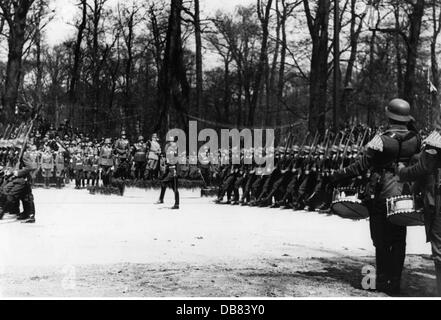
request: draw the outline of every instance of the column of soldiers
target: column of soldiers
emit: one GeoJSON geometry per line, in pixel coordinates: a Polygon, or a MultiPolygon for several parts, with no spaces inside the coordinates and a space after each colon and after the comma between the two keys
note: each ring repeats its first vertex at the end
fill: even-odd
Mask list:
{"type": "MultiPolygon", "coordinates": [[[[440,127],[422,143],[422,138],[415,128],[414,121],[410,114],[410,104],[402,99],[393,99],[385,109],[388,125],[382,130],[374,130],[362,127],[349,128],[333,136],[327,134],[321,140],[317,137],[304,139],[310,143],[295,144],[291,146],[289,142],[284,146],[276,149],[274,167],[270,168],[242,163],[238,165],[224,165],[220,167],[218,199],[214,202],[228,204],[315,211],[329,213],[335,191],[344,186],[359,190],[361,200],[368,211],[371,237],[375,248],[376,264],[376,290],[392,295],[399,295],[401,290],[401,281],[406,252],[406,225],[393,224],[388,218],[387,200],[410,194],[416,198],[422,197],[424,217],[428,241],[431,242],[436,273],[438,293],[441,297],[441,140],[440,127]]],[[[242,150],[242,161],[253,156],[254,150],[242,150]]]]}
{"type": "Polygon", "coordinates": [[[219,175],[220,187],[216,203],[222,203],[226,195],[226,204],[315,211],[328,212],[331,201],[332,190],[329,180],[329,175],[343,165],[354,162],[361,157],[364,143],[373,132],[370,128],[359,126],[354,129],[345,129],[335,135],[327,132],[321,140],[318,135],[313,136],[309,135],[302,143],[290,145],[291,136],[285,145],[274,150],[274,167],[245,164],[245,160],[253,157],[254,149],[242,150],[241,154],[242,164],[238,165],[224,165],[219,167],[219,175]]]}

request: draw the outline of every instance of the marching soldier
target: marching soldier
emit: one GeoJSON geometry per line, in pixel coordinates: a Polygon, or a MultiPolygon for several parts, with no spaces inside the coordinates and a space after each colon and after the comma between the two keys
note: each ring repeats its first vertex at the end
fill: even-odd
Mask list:
{"type": "Polygon", "coordinates": [[[35,165],[30,158],[30,145],[22,146],[26,149],[18,163],[17,169],[13,170],[8,170],[6,171],[1,190],[0,219],[6,211],[13,213],[19,213],[19,202],[22,201],[23,213],[18,215],[17,220],[21,220],[26,223],[35,223],[35,211],[34,198],[32,193],[31,180],[30,174],[36,169],[35,165]]]}
{"type": "Polygon", "coordinates": [[[174,206],[170,209],[179,209],[180,202],[178,186],[178,163],[172,163],[171,159],[178,157],[178,150],[176,142],[173,137],[169,137],[168,142],[165,148],[166,156],[166,168],[165,172],[164,177],[161,182],[161,191],[159,201],[155,204],[163,204],[164,200],[165,194],[167,187],[171,188],[174,192],[175,202],[174,206]]]}
{"type": "Polygon", "coordinates": [[[408,130],[408,123],[412,120],[409,103],[400,99],[393,99],[386,108],[386,114],[389,120],[389,126],[383,135],[378,135],[367,145],[367,149],[363,157],[348,167],[338,171],[331,176],[331,180],[335,183],[362,175],[370,169],[372,173],[367,193],[369,199],[368,206],[370,217],[370,223],[371,235],[376,251],[377,277],[377,290],[391,294],[399,294],[402,271],[405,259],[406,241],[406,227],[397,226],[388,221],[387,214],[386,199],[402,195],[403,186],[399,183],[396,173],[396,166],[398,162],[407,163],[420,149],[420,138],[416,132],[408,130]]]}

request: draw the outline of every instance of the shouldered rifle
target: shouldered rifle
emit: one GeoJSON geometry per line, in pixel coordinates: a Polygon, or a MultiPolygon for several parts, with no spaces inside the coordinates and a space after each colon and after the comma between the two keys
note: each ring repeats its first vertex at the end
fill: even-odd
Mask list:
{"type": "Polygon", "coordinates": [[[29,139],[29,136],[32,131],[35,122],[38,117],[40,111],[42,107],[42,105],[39,105],[35,111],[35,113],[33,116],[33,117],[30,122],[29,129],[28,129],[24,138],[23,142],[16,165],[15,169],[17,170],[20,168],[20,164],[23,157],[24,152],[29,139]]]}
{"type": "Polygon", "coordinates": [[[348,149],[352,138],[355,127],[352,127],[351,131],[349,135],[346,143],[345,146],[342,156],[340,165],[340,169],[343,169],[344,167],[344,159],[346,158],[348,149]]]}

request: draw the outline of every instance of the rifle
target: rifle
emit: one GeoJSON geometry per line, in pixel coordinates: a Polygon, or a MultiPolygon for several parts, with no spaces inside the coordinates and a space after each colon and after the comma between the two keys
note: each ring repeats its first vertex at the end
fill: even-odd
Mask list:
{"type": "Polygon", "coordinates": [[[346,157],[350,142],[351,142],[351,138],[352,138],[355,127],[352,127],[352,129],[348,137],[348,139],[345,146],[344,151],[342,155],[341,163],[340,165],[340,169],[343,169],[344,167],[344,161],[345,157],[346,157]]]}
{"type": "Polygon", "coordinates": [[[43,105],[40,105],[35,112],[34,117],[31,119],[29,127],[24,138],[23,144],[20,151],[18,159],[16,165],[15,169],[18,170],[20,167],[20,165],[25,149],[28,142],[30,133],[31,133],[34,126],[34,124],[37,119],[42,106],[43,105]]]}
{"type": "Polygon", "coordinates": [[[11,124],[8,124],[6,128],[3,133],[1,140],[4,140],[6,138],[7,134],[10,130],[11,126],[11,124]]]}
{"type": "MultiPolygon", "coordinates": [[[[317,143],[319,138],[319,134],[320,133],[316,132],[314,139],[310,147],[309,155],[306,157],[307,161],[310,161],[314,150],[316,149],[314,147],[317,143]]],[[[309,171],[310,170],[312,165],[311,163],[307,163],[306,165],[307,167],[307,171],[309,171]]]]}
{"type": "Polygon", "coordinates": [[[286,141],[284,152],[283,159],[286,159],[287,152],[288,148],[292,145],[294,139],[293,130],[292,132],[292,128],[291,126],[288,138],[286,141]]]}
{"type": "Polygon", "coordinates": [[[370,128],[366,128],[365,132],[362,139],[359,144],[358,146],[359,150],[358,148],[357,158],[359,158],[360,154],[361,156],[363,146],[367,136],[370,130],[370,128]]]}

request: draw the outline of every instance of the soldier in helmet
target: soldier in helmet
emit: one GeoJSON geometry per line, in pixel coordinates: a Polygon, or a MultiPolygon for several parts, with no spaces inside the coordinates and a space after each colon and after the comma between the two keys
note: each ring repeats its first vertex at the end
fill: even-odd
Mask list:
{"type": "Polygon", "coordinates": [[[138,142],[134,144],[132,154],[133,152],[133,156],[135,168],[135,179],[140,179],[138,180],[144,179],[147,161],[147,145],[144,141],[144,137],[139,135],[138,142]]]}
{"type": "Polygon", "coordinates": [[[366,192],[370,217],[370,225],[371,235],[376,251],[376,289],[393,295],[400,293],[400,285],[406,250],[406,227],[394,225],[387,218],[387,211],[386,200],[392,197],[401,196],[403,191],[403,184],[399,183],[399,179],[397,175],[397,166],[399,162],[408,163],[413,156],[420,151],[421,142],[418,133],[408,130],[408,124],[412,119],[410,113],[411,109],[409,103],[401,99],[393,99],[384,110],[389,120],[389,126],[383,134],[375,136],[373,140],[368,143],[366,152],[362,157],[348,167],[338,171],[331,175],[331,181],[335,183],[363,175],[366,171],[371,170],[371,178],[366,192]]]}
{"type": "Polygon", "coordinates": [[[178,163],[174,163],[173,159],[177,159],[178,153],[178,149],[177,144],[173,136],[167,139],[167,144],[165,147],[166,159],[165,157],[166,165],[166,169],[164,175],[164,177],[161,182],[161,191],[159,200],[157,204],[164,204],[164,198],[167,187],[171,188],[174,192],[175,202],[174,206],[170,209],[179,209],[180,202],[178,186],[178,163]]]}

